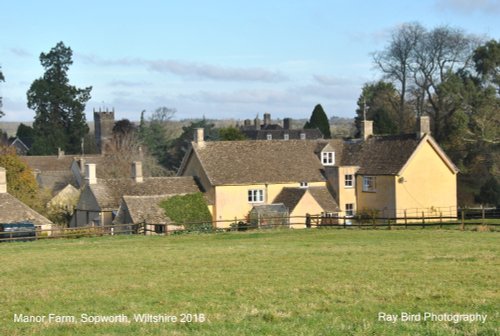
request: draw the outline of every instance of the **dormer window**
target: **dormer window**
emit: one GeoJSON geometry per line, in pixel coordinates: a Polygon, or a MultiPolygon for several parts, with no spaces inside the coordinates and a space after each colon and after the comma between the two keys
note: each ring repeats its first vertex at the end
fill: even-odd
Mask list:
{"type": "Polygon", "coordinates": [[[299,188],[308,188],[308,182],[300,182],[299,186],[301,187],[299,188]]]}
{"type": "Polygon", "coordinates": [[[335,163],[335,152],[321,152],[321,161],[324,166],[333,166],[335,163]]]}

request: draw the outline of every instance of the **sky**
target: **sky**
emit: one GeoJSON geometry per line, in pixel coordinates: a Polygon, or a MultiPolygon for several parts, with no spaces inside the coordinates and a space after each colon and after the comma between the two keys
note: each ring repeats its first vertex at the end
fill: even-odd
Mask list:
{"type": "Polygon", "coordinates": [[[314,0],[190,1],[145,0],[137,1],[92,0],[80,1],[37,1],[18,0],[2,2],[0,25],[0,65],[6,81],[0,84],[0,94],[3,98],[4,121],[33,121],[36,112],[27,108],[26,93],[32,82],[43,75],[44,70],[39,61],[40,52],[48,52],[61,40],[73,50],[73,64],[68,73],[71,84],[81,88],[92,86],[91,99],[86,106],[86,119],[93,120],[93,109],[115,109],[115,119],[139,120],[141,111],[145,110],[148,117],[155,109],[165,106],[176,110],[175,119],[198,118],[245,120],[270,112],[273,118],[308,118],[316,104],[321,104],[328,116],[354,117],[357,100],[364,84],[381,79],[381,74],[374,68],[372,54],[388,45],[392,31],[403,23],[418,22],[429,29],[444,25],[463,29],[465,33],[478,35],[487,39],[500,39],[500,0],[365,0],[314,0]]]}

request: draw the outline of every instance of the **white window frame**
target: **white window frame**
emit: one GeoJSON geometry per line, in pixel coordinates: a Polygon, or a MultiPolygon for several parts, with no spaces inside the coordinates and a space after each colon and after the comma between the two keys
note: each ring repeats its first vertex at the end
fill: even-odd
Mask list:
{"type": "Polygon", "coordinates": [[[353,217],[354,215],[354,203],[346,203],[345,206],[345,217],[353,217]]]}
{"type": "Polygon", "coordinates": [[[363,176],[362,185],[362,191],[365,192],[376,192],[376,177],[374,176],[363,176]]]}
{"type": "Polygon", "coordinates": [[[335,152],[321,152],[321,161],[324,166],[331,166],[335,165],[335,152]]]}
{"type": "Polygon", "coordinates": [[[300,182],[299,187],[302,188],[308,188],[308,182],[300,182]]]}
{"type": "Polygon", "coordinates": [[[249,189],[247,194],[248,198],[247,198],[249,203],[263,203],[264,201],[264,189],[249,189]]]}
{"type": "Polygon", "coordinates": [[[344,177],[344,187],[347,188],[353,188],[354,186],[354,175],[352,174],[345,174],[344,177]]]}

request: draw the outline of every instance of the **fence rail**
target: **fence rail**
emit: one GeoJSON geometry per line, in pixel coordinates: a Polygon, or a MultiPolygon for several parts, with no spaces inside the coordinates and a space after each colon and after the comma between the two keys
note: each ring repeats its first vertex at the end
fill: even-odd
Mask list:
{"type": "Polygon", "coordinates": [[[326,217],[318,215],[304,216],[288,216],[285,224],[283,224],[283,217],[275,218],[266,218],[266,221],[250,223],[243,219],[223,220],[210,223],[204,222],[194,223],[148,224],[126,224],[99,226],[92,226],[69,228],[55,227],[51,229],[42,230],[38,229],[35,236],[22,236],[23,233],[29,234],[33,231],[0,232],[0,242],[13,241],[24,241],[38,239],[73,238],[113,235],[133,234],[146,235],[167,235],[191,232],[220,232],[299,228],[333,228],[339,229],[356,228],[363,229],[422,228],[422,229],[435,227],[444,228],[453,228],[463,230],[470,228],[481,228],[481,230],[492,230],[497,231],[500,226],[500,210],[485,209],[469,210],[458,210],[458,216],[414,216],[394,217],[360,216],[326,217]]]}

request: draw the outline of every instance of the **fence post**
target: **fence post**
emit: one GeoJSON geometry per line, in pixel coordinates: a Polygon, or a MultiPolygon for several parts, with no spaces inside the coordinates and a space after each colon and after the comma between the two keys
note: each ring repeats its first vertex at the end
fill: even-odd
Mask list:
{"type": "Polygon", "coordinates": [[[442,217],[442,213],[440,210],[440,227],[442,230],[442,223],[443,225],[442,217]]]}
{"type": "Polygon", "coordinates": [[[483,204],[481,205],[482,217],[482,224],[484,227],[485,223],[485,209],[483,204]]]}
{"type": "Polygon", "coordinates": [[[405,208],[404,213],[405,230],[406,228],[407,230],[407,211],[405,208]]]}
{"type": "Polygon", "coordinates": [[[423,210],[422,212],[422,229],[426,228],[425,227],[425,215],[423,210]]]}
{"type": "Polygon", "coordinates": [[[465,216],[465,209],[462,209],[461,216],[461,230],[463,231],[465,228],[465,220],[464,222],[465,216]]]}

